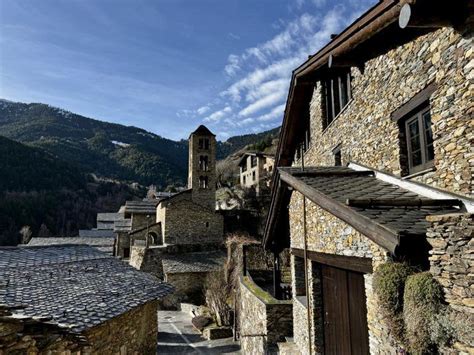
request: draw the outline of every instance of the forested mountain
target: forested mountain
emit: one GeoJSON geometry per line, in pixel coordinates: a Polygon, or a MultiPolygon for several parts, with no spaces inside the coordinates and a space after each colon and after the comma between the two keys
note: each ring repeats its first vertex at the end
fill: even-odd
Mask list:
{"type": "Polygon", "coordinates": [[[75,167],[40,149],[27,146],[0,136],[0,245],[15,245],[19,240],[19,232],[22,227],[28,225],[34,234],[71,236],[78,234],[78,229],[95,227],[96,212],[107,211],[116,211],[125,200],[142,197],[145,192],[121,183],[99,181],[75,167]]]}
{"type": "MultiPolygon", "coordinates": [[[[121,181],[137,182],[143,185],[155,184],[161,189],[170,184],[185,185],[187,173],[188,145],[186,140],[174,141],[151,133],[139,128],[99,121],[43,104],[34,103],[28,104],[0,100],[0,135],[44,150],[65,161],[73,164],[87,173],[93,173],[100,177],[115,179],[121,181]]],[[[247,145],[260,141],[266,137],[276,135],[278,128],[262,133],[231,137],[225,142],[218,142],[217,151],[217,158],[222,159],[247,145]]]]}

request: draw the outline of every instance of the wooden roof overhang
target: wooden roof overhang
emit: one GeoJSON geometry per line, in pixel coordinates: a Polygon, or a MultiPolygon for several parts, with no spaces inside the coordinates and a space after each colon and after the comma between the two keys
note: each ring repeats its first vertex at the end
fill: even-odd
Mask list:
{"type": "MultiPolygon", "coordinates": [[[[474,1],[464,0],[458,0],[447,7],[445,2],[441,0],[381,0],[357,19],[324,47],[293,71],[287,98],[280,138],[275,158],[275,165],[279,167],[290,166],[298,143],[298,136],[304,127],[301,118],[306,116],[316,80],[321,79],[333,68],[344,66],[357,66],[363,68],[365,62],[421,35],[445,26],[457,26],[465,20],[472,11],[474,1]]],[[[272,178],[272,199],[266,223],[263,243],[266,248],[271,248],[276,245],[272,234],[278,229],[279,222],[277,217],[285,205],[282,201],[289,201],[286,182],[282,180],[276,168],[272,178]]],[[[289,243],[285,241],[283,245],[289,243]]]]}

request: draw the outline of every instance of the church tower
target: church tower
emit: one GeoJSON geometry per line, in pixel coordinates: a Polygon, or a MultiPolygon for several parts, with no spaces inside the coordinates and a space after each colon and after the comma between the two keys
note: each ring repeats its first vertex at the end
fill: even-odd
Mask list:
{"type": "Polygon", "coordinates": [[[216,140],[215,135],[206,127],[201,125],[189,136],[189,151],[188,188],[192,188],[192,198],[193,202],[214,211],[216,203],[216,140]]]}

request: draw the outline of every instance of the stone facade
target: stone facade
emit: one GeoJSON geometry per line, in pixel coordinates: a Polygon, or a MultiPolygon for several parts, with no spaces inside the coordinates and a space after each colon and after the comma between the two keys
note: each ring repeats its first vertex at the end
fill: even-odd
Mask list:
{"type": "Polygon", "coordinates": [[[443,287],[446,301],[452,311],[451,319],[455,325],[461,325],[461,329],[457,329],[458,337],[454,345],[455,349],[469,354],[474,353],[474,336],[472,332],[474,328],[474,279],[472,271],[474,267],[474,215],[452,214],[441,216],[431,216],[427,218],[432,224],[427,233],[428,241],[432,247],[430,254],[430,271],[443,287]]]}
{"type": "Polygon", "coordinates": [[[284,336],[291,336],[293,323],[292,316],[292,306],[291,301],[281,301],[275,299],[269,294],[256,285],[250,278],[246,277],[240,279],[239,287],[240,297],[240,333],[242,354],[264,354],[274,352],[278,342],[284,340],[284,336]]]}
{"type": "Polygon", "coordinates": [[[472,143],[474,139],[474,127],[472,98],[474,91],[469,81],[474,78],[473,45],[472,38],[462,36],[452,28],[443,28],[418,38],[365,63],[363,72],[356,68],[351,68],[352,84],[352,99],[327,128],[323,130],[322,89],[320,82],[316,84],[310,106],[310,124],[311,138],[310,149],[304,154],[305,166],[334,165],[333,149],[340,144],[343,164],[352,161],[380,170],[402,176],[407,173],[404,165],[399,125],[390,119],[392,113],[432,82],[437,83],[437,88],[430,98],[430,105],[435,156],[434,169],[411,179],[439,188],[467,196],[473,194],[474,154],[472,150],[472,143]]]}
{"type": "Polygon", "coordinates": [[[216,204],[216,140],[214,135],[204,126],[200,126],[197,130],[190,135],[189,142],[189,149],[188,188],[192,190],[192,201],[197,204],[202,206],[210,210],[215,210],[216,204]],[[203,179],[206,180],[204,184],[203,179]]]}
{"type": "Polygon", "coordinates": [[[158,312],[158,301],[152,301],[131,310],[96,327],[87,330],[84,334],[91,346],[91,354],[155,354],[157,345],[158,323],[157,310],[158,312]]]}
{"type": "Polygon", "coordinates": [[[151,274],[157,277],[158,279],[163,280],[164,276],[162,262],[162,257],[165,252],[166,254],[166,247],[161,246],[151,247],[140,246],[134,245],[136,246],[132,246],[129,264],[137,269],[151,274]]]}
{"type": "Polygon", "coordinates": [[[222,243],[224,226],[223,223],[223,216],[212,210],[207,209],[193,202],[189,193],[182,193],[167,201],[160,203],[157,209],[157,222],[161,223],[163,239],[165,244],[200,244],[205,243],[209,244],[216,243],[222,243]]]}
{"type": "Polygon", "coordinates": [[[130,236],[128,231],[117,231],[119,232],[114,232],[116,233],[115,244],[115,256],[117,256],[123,259],[127,259],[130,258],[130,251],[131,253],[130,245],[131,247],[130,240],[130,236]]]}

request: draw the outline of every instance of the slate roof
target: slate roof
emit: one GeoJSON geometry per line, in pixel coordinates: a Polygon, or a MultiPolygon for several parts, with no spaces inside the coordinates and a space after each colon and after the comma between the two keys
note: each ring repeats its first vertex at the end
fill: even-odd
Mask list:
{"type": "Polygon", "coordinates": [[[113,253],[114,241],[115,237],[47,237],[49,238],[33,237],[28,244],[28,246],[41,246],[64,245],[86,245],[91,246],[105,253],[112,255],[113,253]]]}
{"type": "Polygon", "coordinates": [[[79,230],[79,237],[84,238],[113,238],[115,235],[113,231],[114,230],[106,229],[91,229],[89,230],[79,230]]]}
{"type": "Polygon", "coordinates": [[[123,219],[124,217],[125,216],[121,213],[97,213],[97,221],[104,222],[112,222],[123,219]]]}
{"type": "Polygon", "coordinates": [[[194,134],[199,135],[210,135],[215,136],[206,126],[202,125],[200,125],[195,131],[190,134],[192,135],[194,134]]]}
{"type": "Polygon", "coordinates": [[[131,231],[131,219],[122,219],[124,220],[119,220],[114,222],[114,232],[119,232],[123,231],[128,232],[126,231],[131,231]]]}
{"type": "Polygon", "coordinates": [[[68,329],[74,333],[78,333],[118,316],[138,306],[163,297],[172,291],[172,286],[158,281],[153,276],[139,271],[119,260],[105,254],[90,246],[52,246],[48,247],[0,247],[0,304],[9,307],[24,306],[13,311],[13,317],[53,317],[50,322],[68,329]]]}
{"type": "Polygon", "coordinates": [[[377,179],[371,171],[358,172],[347,167],[306,167],[303,173],[300,168],[278,168],[282,172],[287,172],[309,187],[322,193],[331,199],[350,206],[353,211],[366,217],[400,235],[424,235],[429,224],[426,220],[426,216],[431,215],[459,212],[454,206],[430,205],[436,204],[435,200],[427,198],[392,184],[377,179]],[[419,206],[411,205],[415,201],[419,201],[419,206]],[[358,203],[361,199],[368,203],[358,203]]]}
{"type": "Polygon", "coordinates": [[[164,273],[183,273],[202,272],[217,271],[223,268],[226,256],[223,251],[213,251],[209,252],[200,252],[170,255],[164,255],[162,261],[164,273]]]}
{"type": "Polygon", "coordinates": [[[148,214],[152,214],[156,213],[156,207],[159,201],[157,200],[151,200],[153,201],[147,200],[149,201],[126,201],[123,212],[126,213],[148,214]]]}

